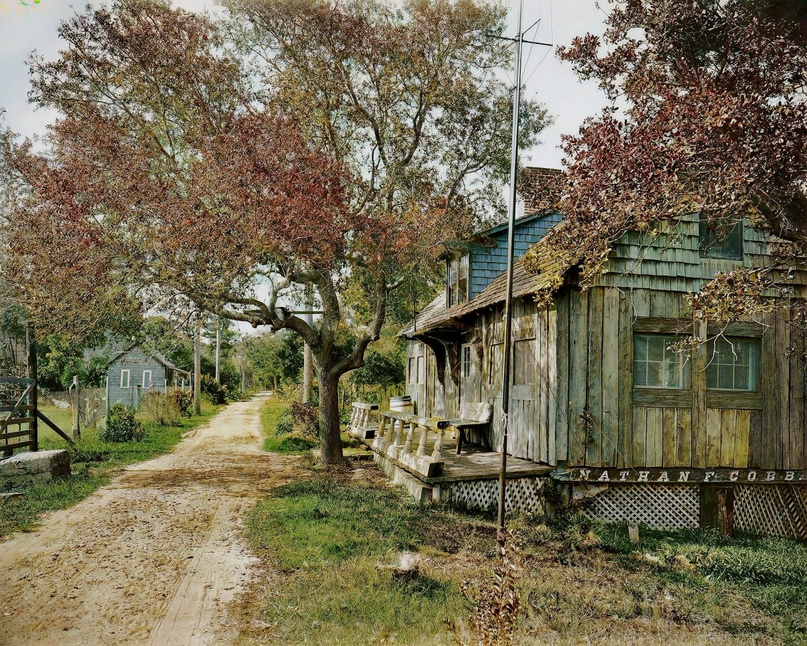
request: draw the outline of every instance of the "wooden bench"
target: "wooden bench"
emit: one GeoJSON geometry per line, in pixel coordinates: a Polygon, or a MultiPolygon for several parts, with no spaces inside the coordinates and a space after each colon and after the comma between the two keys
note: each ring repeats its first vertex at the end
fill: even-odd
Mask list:
{"type": "Polygon", "coordinates": [[[370,404],[362,402],[352,402],[352,413],[348,428],[351,435],[360,439],[373,439],[378,425],[371,425],[371,415],[377,412],[380,407],[376,404],[370,404]]]}
{"type": "MultiPolygon", "coordinates": [[[[488,403],[470,403],[461,405],[460,412],[460,418],[449,420],[452,427],[457,429],[457,442],[456,455],[461,454],[462,446],[466,439],[466,430],[471,429],[482,429],[489,425],[492,415],[492,406],[488,403]]],[[[481,434],[483,445],[488,450],[492,450],[484,433],[481,434]]]]}

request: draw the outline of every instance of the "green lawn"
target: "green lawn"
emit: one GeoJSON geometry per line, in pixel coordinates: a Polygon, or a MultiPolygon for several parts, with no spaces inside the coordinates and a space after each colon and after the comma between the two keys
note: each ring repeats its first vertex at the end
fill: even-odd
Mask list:
{"type": "MultiPolygon", "coordinates": [[[[455,643],[452,624],[464,616],[466,603],[457,583],[449,577],[430,571],[411,581],[394,579],[391,569],[382,565],[394,563],[403,550],[425,550],[429,544],[437,548],[444,539],[431,531],[431,519],[449,513],[431,510],[406,499],[399,490],[344,483],[324,477],[294,483],[281,488],[252,511],[246,520],[246,531],[253,550],[270,564],[284,573],[271,593],[266,596],[257,609],[261,625],[271,624],[277,643],[348,644],[390,643],[413,644],[455,643]]],[[[454,536],[473,535],[474,521],[452,516],[461,527],[454,527],[454,536]]]]}
{"type": "MultiPolygon", "coordinates": [[[[39,485],[19,487],[10,482],[0,483],[4,490],[21,491],[25,496],[0,504],[0,537],[16,531],[29,531],[35,527],[41,514],[46,511],[61,509],[76,503],[109,481],[111,475],[116,469],[129,464],[146,460],[169,451],[180,441],[184,433],[209,419],[221,408],[204,403],[202,413],[199,417],[183,418],[179,426],[165,427],[148,423],[144,424],[146,432],[142,441],[121,443],[102,442],[98,438],[98,429],[82,429],[82,439],[72,448],[59,436],[44,425],[40,424],[40,449],[67,449],[71,454],[72,478],[39,485]]],[[[43,413],[70,435],[70,412],[54,407],[43,407],[43,413]]]]}

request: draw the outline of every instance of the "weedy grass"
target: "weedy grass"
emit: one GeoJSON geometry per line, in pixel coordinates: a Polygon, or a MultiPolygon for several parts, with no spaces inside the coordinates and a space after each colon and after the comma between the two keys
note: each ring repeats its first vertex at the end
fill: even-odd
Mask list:
{"type": "Polygon", "coordinates": [[[670,532],[640,528],[640,545],[630,543],[626,526],[591,521],[579,515],[570,520],[563,520],[555,527],[562,561],[574,564],[579,556],[593,549],[614,556],[616,564],[626,573],[644,576],[644,585],[630,577],[631,586],[621,586],[624,600],[611,609],[621,616],[662,615],[673,621],[695,623],[712,622],[730,634],[743,635],[755,634],[794,644],[807,642],[807,569],[807,545],[786,539],[744,536],[724,537],[714,531],[691,529],[670,532]],[[660,591],[667,602],[659,605],[654,602],[660,591]]]}
{"type": "MultiPolygon", "coordinates": [[[[73,448],[53,432],[40,425],[40,450],[67,449],[70,454],[72,474],[70,478],[43,484],[20,484],[9,481],[1,483],[3,490],[21,492],[23,496],[0,503],[0,537],[16,531],[30,531],[35,528],[42,513],[71,506],[108,482],[114,470],[126,465],[150,459],[170,451],[182,438],[183,434],[211,418],[221,407],[203,403],[201,415],[182,419],[179,426],[161,426],[151,423],[145,424],[145,435],[142,441],[115,443],[98,440],[98,429],[82,429],[82,437],[73,448]]],[[[45,413],[53,421],[62,423],[61,428],[69,433],[69,412],[66,422],[57,415],[51,416],[52,411],[48,409],[45,413]]]]}
{"type": "MultiPolygon", "coordinates": [[[[290,403],[273,397],[269,399],[263,404],[260,415],[262,432],[264,436],[263,449],[268,452],[290,454],[309,454],[318,444],[318,440],[308,436],[301,435],[293,430],[289,413],[291,407],[290,403]]],[[[346,448],[354,448],[360,444],[355,438],[342,434],[342,445],[346,448]]]]}
{"type": "Polygon", "coordinates": [[[318,444],[317,440],[289,432],[285,432],[286,427],[291,430],[290,421],[287,420],[290,409],[290,403],[275,398],[271,398],[265,402],[262,407],[260,417],[262,430],[264,437],[264,450],[268,452],[292,454],[301,454],[308,453],[318,444]]]}
{"type": "MultiPolygon", "coordinates": [[[[496,552],[495,527],[489,516],[464,514],[418,505],[399,489],[387,485],[370,466],[359,473],[302,480],[281,487],[254,508],[245,522],[250,546],[273,573],[266,588],[256,589],[242,636],[244,643],[397,643],[416,644],[471,643],[474,605],[491,581],[496,552]],[[388,567],[403,552],[416,552],[424,558],[420,578],[408,583],[393,578],[388,567]],[[461,594],[465,581],[470,595],[461,594]]],[[[513,644],[603,642],[655,643],[663,633],[671,643],[705,641],[718,644],[745,643],[805,643],[807,547],[790,541],[744,537],[727,539],[705,531],[656,532],[642,527],[639,548],[629,542],[626,526],[601,524],[572,513],[550,524],[540,515],[511,517],[508,523],[520,538],[524,569],[516,584],[522,609],[514,625],[513,644]]]]}
{"type": "Polygon", "coordinates": [[[454,552],[481,539],[491,551],[494,534],[486,524],[445,511],[416,504],[397,489],[320,477],[288,484],[274,491],[271,497],[258,504],[246,519],[246,532],[253,550],[282,574],[259,608],[260,622],[272,626],[272,636],[278,643],[349,644],[387,643],[424,644],[455,643],[456,624],[468,618],[467,602],[460,591],[460,582],[439,569],[426,566],[426,555],[454,552]],[[400,579],[393,576],[392,566],[407,551],[420,551],[425,560],[417,577],[400,579]]]}

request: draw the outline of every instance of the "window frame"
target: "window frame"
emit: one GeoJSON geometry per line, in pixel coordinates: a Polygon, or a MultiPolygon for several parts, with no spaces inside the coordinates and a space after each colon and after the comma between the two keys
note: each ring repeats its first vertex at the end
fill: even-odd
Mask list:
{"type": "Polygon", "coordinates": [[[470,258],[468,253],[458,256],[454,256],[446,260],[446,287],[447,307],[467,302],[469,297],[470,273],[470,258]]]}
{"type": "Polygon", "coordinates": [[[632,347],[633,353],[631,365],[632,386],[634,390],[658,392],[659,391],[672,391],[676,393],[686,392],[691,390],[690,361],[685,358],[682,353],[673,352],[667,350],[668,345],[678,339],[679,335],[670,333],[639,331],[635,329],[632,333],[632,347]],[[646,383],[650,373],[647,368],[650,363],[661,363],[663,373],[666,375],[667,365],[666,360],[669,355],[676,356],[679,364],[678,372],[679,376],[678,385],[651,385],[646,383]],[[649,347],[645,349],[646,354],[644,360],[637,360],[637,339],[642,337],[668,339],[663,348],[661,361],[650,361],[649,356],[649,347]],[[637,383],[637,362],[645,364],[645,383],[637,383]]]}
{"type": "Polygon", "coordinates": [[[120,376],[120,389],[127,389],[131,388],[131,369],[121,369],[120,376]],[[124,384],[124,375],[126,376],[125,385],[124,384]]]}
{"type": "Polygon", "coordinates": [[[717,240],[717,231],[715,227],[710,226],[711,222],[699,217],[698,226],[698,246],[700,255],[706,258],[718,260],[740,261],[744,260],[745,248],[744,234],[745,224],[742,219],[726,230],[725,236],[721,240],[717,240]],[[737,236],[734,249],[726,250],[725,243],[734,240],[733,236],[737,236]]]}
{"type": "Polygon", "coordinates": [[[461,379],[466,380],[471,378],[471,366],[472,358],[471,356],[472,344],[462,344],[460,352],[460,373],[461,379]]]}
{"type": "Polygon", "coordinates": [[[735,393],[756,394],[761,392],[761,379],[762,347],[761,338],[755,337],[727,336],[722,335],[708,340],[706,348],[707,355],[706,376],[706,389],[711,392],[718,393],[735,393]],[[746,344],[754,351],[748,353],[749,359],[748,364],[738,364],[748,368],[748,388],[724,387],[709,384],[712,376],[716,374],[716,383],[720,384],[720,366],[732,366],[732,382],[736,382],[737,356],[736,350],[732,349],[730,353],[736,360],[731,363],[714,363],[721,356],[716,347],[718,343],[738,344],[746,344]]]}
{"type": "Polygon", "coordinates": [[[537,358],[535,350],[536,337],[529,337],[527,338],[513,340],[512,372],[513,386],[534,386],[537,382],[538,373],[537,366],[537,358]],[[529,366],[528,375],[524,375],[531,377],[531,380],[519,381],[519,348],[526,348],[533,359],[525,364],[529,366]]]}
{"type": "Polygon", "coordinates": [[[142,375],[142,388],[148,388],[152,386],[153,380],[153,370],[143,370],[142,375]],[[146,380],[146,375],[148,375],[148,383],[146,380]]]}
{"type": "Polygon", "coordinates": [[[501,372],[503,364],[504,354],[504,342],[492,342],[489,344],[488,375],[488,384],[492,386],[501,386],[501,372]]]}

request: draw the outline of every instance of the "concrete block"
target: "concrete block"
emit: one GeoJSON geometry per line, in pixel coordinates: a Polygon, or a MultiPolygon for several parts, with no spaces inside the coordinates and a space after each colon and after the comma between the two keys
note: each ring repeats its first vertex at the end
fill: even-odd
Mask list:
{"type": "Polygon", "coordinates": [[[38,484],[48,482],[56,478],[70,477],[71,473],[70,457],[67,450],[50,450],[49,451],[29,452],[21,453],[0,461],[0,478],[11,479],[15,481],[26,481],[38,484]]]}

